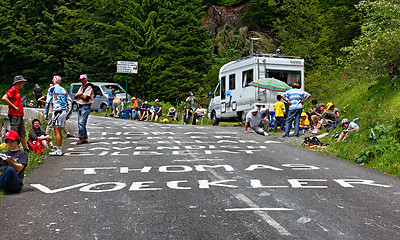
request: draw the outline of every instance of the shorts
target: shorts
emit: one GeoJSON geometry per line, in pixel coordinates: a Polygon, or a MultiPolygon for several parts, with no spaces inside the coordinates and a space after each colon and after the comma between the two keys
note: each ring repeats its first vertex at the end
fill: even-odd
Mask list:
{"type": "Polygon", "coordinates": [[[53,112],[53,114],[52,123],[53,121],[53,127],[58,127],[63,128],[65,124],[67,116],[67,115],[66,111],[57,111],[53,112]]]}
{"type": "Polygon", "coordinates": [[[11,130],[13,130],[17,132],[20,137],[25,137],[26,135],[25,125],[24,120],[22,116],[10,115],[8,115],[10,122],[11,130]]]}
{"type": "Polygon", "coordinates": [[[112,101],[111,103],[109,102],[108,102],[106,108],[108,109],[112,108],[112,101]]]}

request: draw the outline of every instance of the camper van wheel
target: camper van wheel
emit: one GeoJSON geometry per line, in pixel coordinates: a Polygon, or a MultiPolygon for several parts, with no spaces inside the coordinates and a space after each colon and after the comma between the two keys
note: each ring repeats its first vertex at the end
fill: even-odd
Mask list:
{"type": "Polygon", "coordinates": [[[211,117],[212,123],[213,126],[217,126],[219,124],[219,120],[216,116],[216,114],[213,110],[211,117]]]}
{"type": "Polygon", "coordinates": [[[240,120],[243,124],[244,121],[246,121],[246,113],[242,112],[240,114],[240,120]]]}
{"type": "Polygon", "coordinates": [[[76,112],[77,110],[78,112],[78,107],[77,103],[73,103],[72,106],[72,110],[76,112]]]}

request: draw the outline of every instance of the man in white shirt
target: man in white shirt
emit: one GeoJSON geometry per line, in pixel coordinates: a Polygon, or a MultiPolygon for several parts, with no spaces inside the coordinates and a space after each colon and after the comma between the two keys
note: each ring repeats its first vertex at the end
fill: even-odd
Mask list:
{"type": "Polygon", "coordinates": [[[258,110],[258,108],[253,108],[246,116],[245,129],[245,133],[248,133],[247,128],[248,130],[248,126],[249,126],[257,133],[261,135],[268,136],[268,133],[263,129],[267,129],[268,124],[267,120],[269,112],[269,109],[264,109],[258,110]],[[262,119],[262,113],[266,111],[266,117],[262,119]]]}

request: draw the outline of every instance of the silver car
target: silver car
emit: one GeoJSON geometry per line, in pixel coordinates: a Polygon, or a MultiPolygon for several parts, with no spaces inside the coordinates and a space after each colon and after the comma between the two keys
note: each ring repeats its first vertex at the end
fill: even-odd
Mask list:
{"type": "MultiPolygon", "coordinates": [[[[118,98],[120,98],[123,102],[127,102],[130,103],[131,101],[131,97],[128,93],[127,95],[126,92],[118,83],[98,82],[91,82],[94,86],[94,90],[96,94],[93,104],[91,106],[92,111],[98,111],[98,109],[102,109],[104,112],[106,108],[108,103],[108,95],[113,87],[118,98]]],[[[73,111],[77,111],[78,107],[77,100],[74,99],[74,97],[78,91],[82,84],[80,83],[72,83],[70,86],[70,90],[69,94],[70,96],[73,100],[73,111]]]]}

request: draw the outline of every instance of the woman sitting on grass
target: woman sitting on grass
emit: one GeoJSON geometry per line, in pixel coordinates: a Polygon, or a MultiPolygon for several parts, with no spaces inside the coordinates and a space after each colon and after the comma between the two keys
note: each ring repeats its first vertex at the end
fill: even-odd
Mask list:
{"type": "Polygon", "coordinates": [[[343,119],[341,123],[342,126],[346,128],[347,129],[343,130],[338,139],[337,142],[345,142],[347,141],[347,137],[346,137],[348,133],[353,131],[357,131],[359,130],[359,126],[354,122],[351,122],[347,119],[343,119]]]}

